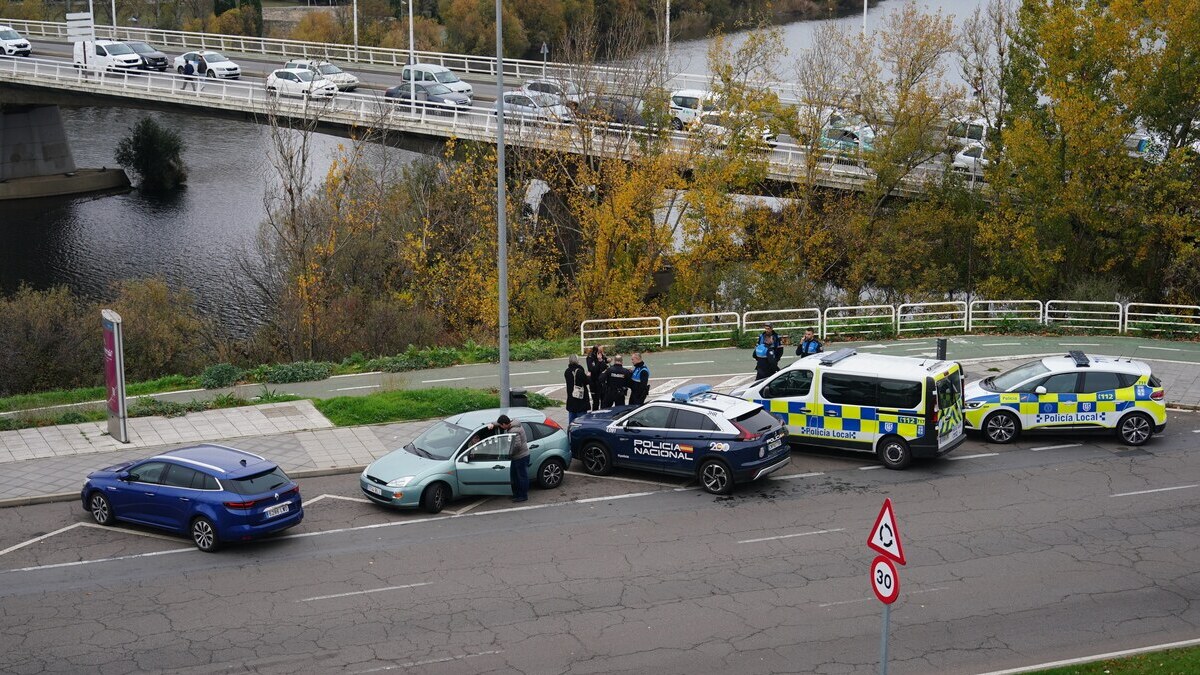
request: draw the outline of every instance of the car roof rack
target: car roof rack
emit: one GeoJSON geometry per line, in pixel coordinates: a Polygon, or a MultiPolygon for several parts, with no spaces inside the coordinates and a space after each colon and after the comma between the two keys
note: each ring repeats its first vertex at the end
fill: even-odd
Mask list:
{"type": "Polygon", "coordinates": [[[1090,358],[1081,350],[1070,350],[1067,355],[1068,357],[1072,359],[1077,367],[1090,367],[1090,358]]]}
{"type": "Polygon", "coordinates": [[[852,356],[856,355],[856,350],[852,348],[844,348],[828,354],[822,357],[819,365],[826,366],[834,365],[852,356]]]}
{"type": "Polygon", "coordinates": [[[703,395],[712,391],[712,386],[707,384],[693,384],[680,387],[673,392],[671,397],[673,401],[686,403],[693,398],[703,395]]]}

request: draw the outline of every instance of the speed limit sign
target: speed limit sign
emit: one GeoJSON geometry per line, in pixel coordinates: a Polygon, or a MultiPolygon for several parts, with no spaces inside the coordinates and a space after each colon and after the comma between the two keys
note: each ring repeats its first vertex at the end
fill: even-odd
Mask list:
{"type": "Polygon", "coordinates": [[[900,583],[895,565],[889,558],[881,555],[876,557],[871,564],[870,572],[873,591],[879,600],[885,604],[892,604],[898,597],[900,583]]]}

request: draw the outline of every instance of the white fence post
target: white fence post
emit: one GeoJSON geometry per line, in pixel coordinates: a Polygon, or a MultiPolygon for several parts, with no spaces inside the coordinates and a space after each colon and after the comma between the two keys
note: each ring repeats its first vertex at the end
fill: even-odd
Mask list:
{"type": "Polygon", "coordinates": [[[800,308],[796,309],[746,311],[742,314],[741,323],[742,330],[749,332],[770,323],[775,332],[787,337],[789,329],[802,331],[811,327],[818,335],[822,335],[821,326],[821,310],[817,308],[800,308]]]}
{"type": "Polygon", "coordinates": [[[965,301],[947,301],[943,302],[911,303],[901,304],[897,309],[897,333],[913,332],[944,329],[954,329],[966,333],[968,324],[968,307],[965,301]]]}
{"type": "Polygon", "coordinates": [[[602,344],[624,338],[644,338],[653,339],[658,346],[663,346],[663,320],[659,317],[634,317],[630,318],[593,319],[583,321],[580,325],[580,353],[584,353],[589,344],[602,344]]]}
{"type": "Polygon", "coordinates": [[[735,312],[718,312],[697,314],[673,315],[667,318],[665,326],[665,345],[708,342],[728,341],[733,330],[740,329],[740,315],[735,312]]]}
{"type": "Polygon", "coordinates": [[[1124,317],[1124,331],[1129,332],[1135,330],[1146,333],[1200,333],[1200,306],[1176,305],[1149,303],[1129,303],[1125,306],[1124,317]]]}

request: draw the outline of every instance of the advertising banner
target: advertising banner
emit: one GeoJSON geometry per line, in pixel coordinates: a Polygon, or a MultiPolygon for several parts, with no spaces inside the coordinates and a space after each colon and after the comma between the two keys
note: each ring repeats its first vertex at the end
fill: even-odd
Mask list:
{"type": "Polygon", "coordinates": [[[123,356],[122,318],[113,310],[104,309],[102,313],[105,379],[106,385],[106,406],[108,413],[108,429],[110,436],[122,443],[128,443],[127,418],[123,356]]]}

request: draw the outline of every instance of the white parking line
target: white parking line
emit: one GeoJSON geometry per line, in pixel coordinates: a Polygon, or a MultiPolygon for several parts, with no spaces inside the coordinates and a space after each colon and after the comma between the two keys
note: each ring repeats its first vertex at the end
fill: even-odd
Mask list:
{"type": "Polygon", "coordinates": [[[1138,345],[1137,348],[1142,349],[1152,350],[1169,351],[1177,352],[1184,351],[1183,349],[1173,348],[1159,347],[1142,345],[1138,345]]]}
{"type": "Polygon", "coordinates": [[[462,515],[489,501],[490,499],[488,496],[456,511],[452,512],[455,515],[462,515]]]}
{"type": "Polygon", "coordinates": [[[335,389],[335,391],[341,391],[356,390],[378,388],[382,386],[378,384],[368,385],[339,388],[335,389]]]}
{"type": "Polygon", "coordinates": [[[999,453],[980,453],[980,454],[957,456],[947,457],[946,459],[953,461],[989,457],[998,456],[999,453]]]}
{"type": "Polygon", "coordinates": [[[1058,343],[1059,346],[1069,346],[1067,347],[1076,346],[1103,346],[1098,343],[1058,343]]]}
{"type": "Polygon", "coordinates": [[[1144,647],[1051,662],[986,673],[980,675],[1014,675],[1089,663],[1109,660],[1139,654],[1162,651],[1200,645],[1200,639],[1191,639],[1183,641],[1148,646],[1144,647]]]}
{"type": "Polygon", "coordinates": [[[308,598],[295,600],[294,602],[308,602],[322,600],[332,599],[397,590],[406,589],[430,585],[433,582],[422,582],[418,583],[387,587],[358,591],[312,597],[308,598]]]}
{"type": "Polygon", "coordinates": [[[552,386],[547,386],[540,389],[535,393],[541,395],[546,396],[560,389],[565,389],[565,385],[554,385],[552,386]]]}
{"type": "Polygon", "coordinates": [[[318,496],[310,499],[303,500],[303,505],[308,506],[326,498],[361,503],[372,503],[369,499],[329,494],[322,494],[318,496]]]}
{"type": "Polygon", "coordinates": [[[1197,430],[1194,430],[1190,433],[1200,433],[1200,429],[1195,429],[1197,430]]]}
{"type": "Polygon", "coordinates": [[[536,375],[547,374],[551,371],[545,370],[541,371],[534,371],[515,373],[513,373],[510,375],[514,377],[519,376],[536,375]]]}
{"type": "Polygon", "coordinates": [[[1163,492],[1194,488],[1200,486],[1196,484],[1187,485],[1164,488],[1146,490],[1123,493],[1112,494],[1111,497],[1118,497],[1131,496],[1163,492]]]}
{"type": "Polygon", "coordinates": [[[871,470],[882,469],[884,465],[878,464],[874,465],[870,465],[866,466],[858,467],[858,470],[862,471],[871,470]]]}
{"type": "Polygon", "coordinates": [[[421,384],[432,383],[436,383],[454,381],[461,381],[467,379],[466,377],[454,377],[452,378],[443,378],[427,380],[423,380],[421,384]]]}
{"type": "Polygon", "coordinates": [[[354,671],[354,675],[360,675],[397,669],[404,669],[453,661],[483,656],[503,653],[503,650],[492,650],[478,653],[409,662],[390,666],[381,667],[358,671],[354,671]]]}
{"type": "Polygon", "coordinates": [[[5,573],[34,571],[79,566],[90,564],[141,558],[184,552],[197,551],[194,547],[183,548],[161,551],[98,559],[77,561],[62,563],[27,567],[8,570],[0,570],[0,574],[5,573]]]}
{"type": "Polygon", "coordinates": [[[45,534],[15,545],[0,551],[1,556],[24,547],[38,542],[48,538],[68,531],[80,527],[85,523],[78,522],[73,524],[45,534]]]}
{"type": "Polygon", "coordinates": [[[1031,448],[1029,449],[1033,452],[1038,452],[1043,451],[1069,448],[1082,446],[1082,443],[1070,443],[1068,444],[1064,444],[1031,448]]]}
{"type": "Polygon", "coordinates": [[[778,540],[819,534],[823,534],[844,531],[844,528],[834,528],[836,529],[821,530],[783,535],[745,540],[738,541],[737,543],[741,544],[756,543],[765,541],[778,540]]]}
{"type": "Polygon", "coordinates": [[[826,475],[822,472],[809,472],[811,473],[806,473],[782,476],[776,475],[772,475],[771,478],[775,480],[788,480],[805,478],[826,475]]]}
{"type": "Polygon", "coordinates": [[[699,361],[681,362],[668,364],[666,365],[673,366],[697,365],[704,364],[710,364],[716,362],[712,360],[708,360],[706,361],[699,361]]]}
{"type": "Polygon", "coordinates": [[[679,378],[677,379],[672,379],[651,389],[649,393],[655,395],[669,391],[676,388],[689,381],[690,378],[679,378]]]}

